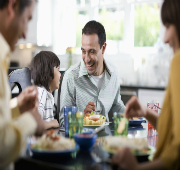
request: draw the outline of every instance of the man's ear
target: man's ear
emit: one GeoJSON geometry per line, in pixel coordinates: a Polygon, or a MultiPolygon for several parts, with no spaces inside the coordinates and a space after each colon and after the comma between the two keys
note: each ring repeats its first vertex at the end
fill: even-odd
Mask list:
{"type": "Polygon", "coordinates": [[[7,7],[8,13],[9,18],[12,19],[14,18],[15,14],[15,7],[17,4],[17,0],[9,0],[7,7]]]}
{"type": "Polygon", "coordinates": [[[107,42],[105,42],[102,47],[102,54],[104,54],[106,49],[107,44],[105,43],[107,42]]]}

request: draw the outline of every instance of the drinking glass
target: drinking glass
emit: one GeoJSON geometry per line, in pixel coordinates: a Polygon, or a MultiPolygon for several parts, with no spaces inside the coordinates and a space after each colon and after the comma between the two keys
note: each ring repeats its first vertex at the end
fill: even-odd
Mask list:
{"type": "Polygon", "coordinates": [[[83,123],[84,113],[82,112],[77,112],[76,114],[76,118],[78,122],[77,133],[82,133],[83,129],[83,123]]]}
{"type": "MultiPolygon", "coordinates": [[[[158,112],[159,103],[157,102],[148,102],[147,104],[147,108],[153,110],[157,113],[158,113],[158,112]],[[156,107],[157,105],[158,107],[156,107]]],[[[148,128],[153,128],[153,127],[149,122],[148,120],[148,128]]]]}
{"type": "Polygon", "coordinates": [[[65,134],[67,137],[69,134],[69,128],[68,113],[70,112],[73,114],[71,115],[76,115],[77,109],[77,107],[75,106],[65,106],[64,109],[64,120],[65,134]]]}
{"type": "Polygon", "coordinates": [[[75,114],[71,112],[68,112],[68,116],[69,130],[69,138],[72,138],[75,133],[82,133],[83,127],[83,121],[84,113],[82,112],[78,112],[75,114]]]}
{"type": "Polygon", "coordinates": [[[113,114],[114,120],[113,118],[114,126],[114,135],[117,136],[127,136],[128,134],[128,128],[129,124],[128,121],[126,121],[125,126],[125,128],[123,132],[121,133],[123,134],[119,134],[117,131],[119,123],[120,122],[122,118],[124,118],[122,113],[120,113],[114,112],[113,114]]]}

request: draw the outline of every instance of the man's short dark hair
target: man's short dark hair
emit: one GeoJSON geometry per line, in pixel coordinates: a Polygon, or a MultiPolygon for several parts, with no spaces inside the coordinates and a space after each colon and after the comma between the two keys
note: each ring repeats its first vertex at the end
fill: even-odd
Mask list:
{"type": "Polygon", "coordinates": [[[82,34],[89,35],[93,34],[97,34],[99,39],[100,49],[103,45],[105,41],[106,43],[106,35],[104,27],[102,24],[96,21],[92,20],[93,21],[90,21],[86,24],[82,30],[82,34]]]}
{"type": "MultiPolygon", "coordinates": [[[[19,8],[21,14],[24,10],[25,8],[25,7],[29,6],[31,4],[32,0],[17,0],[18,4],[19,2],[19,8]]],[[[10,0],[0,0],[0,9],[2,9],[6,7],[8,5],[9,1],[10,0]]]]}
{"type": "Polygon", "coordinates": [[[48,92],[49,90],[49,86],[50,82],[54,79],[54,67],[56,67],[60,66],[60,61],[56,54],[52,53],[54,52],[46,51],[41,51],[34,57],[31,63],[31,77],[34,81],[35,85],[40,86],[44,86],[48,92]]]}

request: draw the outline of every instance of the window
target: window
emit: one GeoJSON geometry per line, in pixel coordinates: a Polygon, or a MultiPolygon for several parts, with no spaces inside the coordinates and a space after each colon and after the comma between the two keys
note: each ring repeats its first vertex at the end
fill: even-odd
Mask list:
{"type": "MultiPolygon", "coordinates": [[[[149,47],[153,48],[160,36],[160,4],[160,0],[143,0],[143,2],[140,0],[79,0],[73,1],[75,0],[68,0],[74,2],[74,9],[76,10],[72,17],[75,22],[76,27],[70,27],[75,31],[71,31],[74,36],[71,35],[71,40],[75,35],[76,39],[74,44],[77,48],[75,53],[79,54],[81,53],[80,46],[81,48],[82,33],[82,29],[88,21],[93,20],[98,21],[104,25],[106,32],[107,43],[108,45],[106,50],[106,54],[111,55],[122,53],[131,53],[133,49],[136,50],[143,47],[149,47]]],[[[61,46],[63,51],[65,51],[63,46],[61,46]]],[[[68,27],[63,25],[66,29],[68,27]]],[[[64,17],[64,11],[62,15],[64,17]]]]}
{"type": "Polygon", "coordinates": [[[82,32],[82,29],[89,20],[89,16],[87,11],[77,11],[76,16],[76,47],[81,47],[82,32]]]}
{"type": "Polygon", "coordinates": [[[82,6],[89,4],[90,4],[90,0],[76,0],[76,4],[82,6]]]}
{"type": "Polygon", "coordinates": [[[147,3],[140,5],[136,5],[135,8],[134,28],[134,46],[137,47],[146,47],[153,46],[157,40],[159,36],[160,24],[160,9],[157,3],[152,4],[148,4],[147,3]]]}
{"type": "Polygon", "coordinates": [[[99,10],[99,22],[102,23],[105,28],[106,32],[106,36],[107,40],[122,40],[123,38],[124,22],[124,11],[114,8],[103,8],[99,10]]]}
{"type": "Polygon", "coordinates": [[[121,42],[123,41],[124,23],[124,10],[123,10],[119,8],[107,8],[103,7],[105,8],[99,9],[99,19],[98,21],[104,26],[106,33],[106,38],[108,46],[107,45],[106,52],[108,54],[115,54],[119,53],[120,49],[122,49],[121,42]]]}

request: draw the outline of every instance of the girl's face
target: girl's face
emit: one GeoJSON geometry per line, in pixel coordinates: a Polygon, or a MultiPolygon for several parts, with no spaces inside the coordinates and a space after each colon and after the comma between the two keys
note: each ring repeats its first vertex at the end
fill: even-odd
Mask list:
{"type": "Polygon", "coordinates": [[[169,43],[169,44],[173,49],[174,53],[180,48],[180,44],[178,38],[178,36],[176,28],[173,24],[168,24],[164,27],[166,27],[166,29],[164,41],[165,43],[169,43]]]}
{"type": "Polygon", "coordinates": [[[55,90],[59,88],[61,73],[59,71],[59,67],[54,67],[54,78],[51,82],[50,85],[49,89],[50,87],[50,91],[51,93],[55,90]]]}

